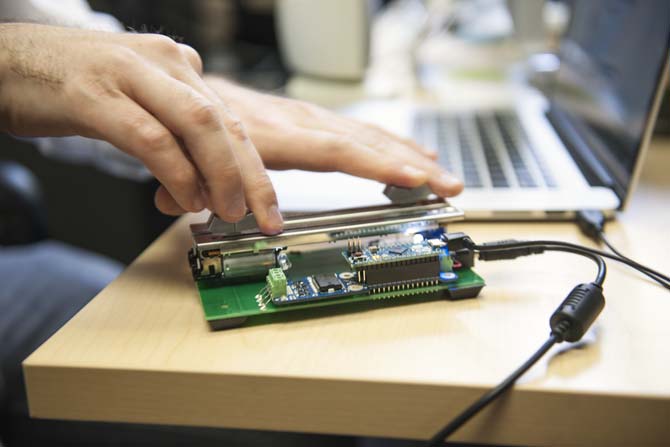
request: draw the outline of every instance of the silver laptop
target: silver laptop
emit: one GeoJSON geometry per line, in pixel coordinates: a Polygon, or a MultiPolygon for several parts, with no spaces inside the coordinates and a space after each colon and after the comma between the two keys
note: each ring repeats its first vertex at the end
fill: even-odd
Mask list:
{"type": "Polygon", "coordinates": [[[635,1],[590,0],[572,2],[571,21],[559,54],[538,56],[534,90],[517,93],[511,107],[456,112],[438,108],[417,109],[412,116],[413,136],[419,141],[438,150],[440,162],[465,181],[465,192],[451,201],[466,211],[468,218],[571,218],[579,209],[599,209],[609,214],[624,208],[638,177],[654,124],[668,71],[668,58],[670,42],[670,4],[667,0],[635,1]]]}

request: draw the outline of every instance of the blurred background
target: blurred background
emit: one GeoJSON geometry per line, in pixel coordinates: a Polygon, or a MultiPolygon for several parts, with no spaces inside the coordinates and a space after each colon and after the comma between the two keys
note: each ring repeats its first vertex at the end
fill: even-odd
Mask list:
{"type": "MultiPolygon", "coordinates": [[[[466,78],[483,86],[508,76],[529,76],[529,66],[548,61],[533,56],[552,53],[559,44],[562,30],[568,25],[571,1],[507,0],[190,0],[89,0],[92,9],[113,15],[131,32],[160,32],[194,47],[202,56],[206,71],[215,72],[250,87],[319,103],[336,109],[362,98],[396,99],[421,96],[421,91],[439,92],[448,88],[448,78],[466,78]]],[[[0,166],[0,244],[21,243],[48,237],[101,253],[128,264],[174,220],[155,211],[152,198],[157,185],[153,179],[140,175],[116,175],[91,165],[44,156],[29,143],[0,134],[0,162],[25,167],[3,177],[0,166]]],[[[670,133],[670,106],[666,97],[656,131],[670,133]]],[[[456,102],[459,95],[449,92],[449,98],[456,102]]],[[[541,86],[541,76],[530,80],[541,86]]]]}

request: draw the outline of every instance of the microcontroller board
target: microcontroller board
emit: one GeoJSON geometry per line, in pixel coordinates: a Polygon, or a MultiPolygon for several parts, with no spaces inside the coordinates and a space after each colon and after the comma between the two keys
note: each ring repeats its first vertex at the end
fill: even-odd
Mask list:
{"type": "MultiPolygon", "coordinates": [[[[431,247],[430,252],[437,256],[437,271],[434,265],[429,273],[434,276],[423,277],[428,270],[420,270],[419,277],[409,280],[370,285],[359,280],[356,270],[351,268],[346,248],[336,247],[326,250],[288,252],[292,267],[285,272],[273,268],[264,280],[227,284],[218,280],[202,280],[197,282],[206,319],[213,329],[223,329],[248,324],[270,323],[308,315],[312,317],[327,315],[336,309],[340,311],[368,310],[391,305],[408,304],[440,299],[453,300],[476,297],[485,283],[470,267],[462,266],[443,272],[439,271],[440,255],[445,253],[444,247],[431,247]]],[[[430,242],[384,246],[376,253],[388,253],[387,264],[392,269],[398,268],[397,262],[408,263],[412,261],[412,251],[422,262],[435,256],[428,256],[428,248],[420,249],[416,246],[430,247],[430,242]],[[402,246],[409,249],[401,254],[402,246]]],[[[364,252],[369,254],[376,251],[373,244],[371,253],[366,245],[364,252]]]]}
{"type": "Polygon", "coordinates": [[[287,319],[326,315],[336,312],[370,309],[391,305],[415,303],[435,299],[459,299],[476,297],[485,283],[473,270],[473,254],[459,245],[463,233],[445,233],[446,223],[462,218],[463,212],[451,206],[444,199],[433,196],[427,187],[410,190],[388,186],[384,193],[392,200],[390,205],[355,208],[316,213],[285,216],[284,231],[277,235],[263,235],[258,228],[253,215],[248,215],[238,223],[225,223],[214,215],[205,223],[191,225],[194,246],[188,253],[189,264],[198,288],[206,319],[213,329],[231,328],[245,324],[271,323],[287,319]]]}

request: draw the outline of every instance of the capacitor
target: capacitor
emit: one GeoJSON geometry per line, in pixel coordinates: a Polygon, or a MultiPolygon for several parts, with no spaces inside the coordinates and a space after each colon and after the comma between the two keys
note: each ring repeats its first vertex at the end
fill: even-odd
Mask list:
{"type": "Polygon", "coordinates": [[[450,256],[450,252],[447,246],[441,249],[439,256],[440,270],[442,272],[450,272],[453,270],[453,266],[454,262],[452,257],[450,256]]]}
{"type": "Polygon", "coordinates": [[[270,268],[278,267],[275,253],[273,251],[265,253],[226,256],[223,259],[223,278],[235,278],[246,277],[251,278],[260,277],[264,277],[270,268]]]}

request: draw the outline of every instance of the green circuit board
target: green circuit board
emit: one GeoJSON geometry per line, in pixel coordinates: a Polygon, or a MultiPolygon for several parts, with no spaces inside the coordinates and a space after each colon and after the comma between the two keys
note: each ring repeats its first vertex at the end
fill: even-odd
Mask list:
{"type": "MultiPolygon", "coordinates": [[[[389,305],[406,304],[438,299],[459,299],[476,297],[485,284],[482,278],[469,268],[462,268],[456,271],[458,278],[450,282],[437,282],[401,290],[378,291],[355,295],[288,305],[277,305],[271,300],[259,300],[259,296],[266,284],[262,278],[256,281],[234,284],[224,283],[219,280],[199,280],[197,284],[206,319],[213,329],[222,329],[246,325],[270,323],[295,318],[309,318],[328,315],[335,313],[372,309],[389,305]]],[[[289,281],[310,275],[321,274],[333,274],[350,271],[350,267],[341,254],[341,249],[335,249],[289,253],[293,267],[285,273],[289,281]]]]}

